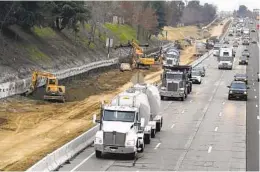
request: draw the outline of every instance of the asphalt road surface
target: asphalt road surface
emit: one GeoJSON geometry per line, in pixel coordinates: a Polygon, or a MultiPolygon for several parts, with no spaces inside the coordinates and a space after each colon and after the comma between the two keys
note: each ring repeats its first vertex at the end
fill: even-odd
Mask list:
{"type": "MultiPolygon", "coordinates": [[[[251,52],[251,56],[249,59],[249,64],[247,68],[247,73],[249,81],[250,90],[248,95],[247,108],[246,112],[247,116],[246,121],[246,154],[247,161],[246,162],[246,170],[249,171],[259,171],[259,82],[257,82],[257,72],[259,72],[259,44],[250,44],[249,49],[250,54],[251,52]]],[[[252,31],[250,37],[254,39],[256,39],[258,35],[258,33],[252,33],[252,31]]]]}
{"type": "MultiPolygon", "coordinates": [[[[112,155],[108,155],[101,159],[96,159],[93,147],[87,148],[70,162],[59,169],[61,171],[147,171],[176,170],[184,171],[195,170],[204,171],[208,170],[213,171],[225,171],[229,170],[236,171],[241,170],[246,171],[246,101],[228,100],[228,86],[233,79],[235,73],[246,73],[246,66],[238,65],[238,57],[242,52],[243,48],[241,44],[237,51],[233,70],[219,70],[217,66],[217,58],[212,56],[202,63],[206,68],[206,75],[203,79],[201,85],[193,85],[193,91],[185,101],[168,100],[162,101],[162,106],[161,113],[164,118],[164,124],[161,132],[156,134],[156,138],[152,139],[151,144],[145,147],[144,153],[139,153],[137,160],[128,160],[125,156],[112,155]]],[[[253,97],[257,93],[251,85],[251,80],[249,85],[253,88],[249,90],[249,105],[253,107],[248,111],[249,118],[252,118],[251,125],[256,125],[256,106],[250,103],[258,101],[253,97]]],[[[256,151],[256,143],[254,143],[252,148],[255,152],[248,152],[247,156],[253,156],[256,151]]],[[[255,128],[253,128],[251,134],[255,137],[255,128]]],[[[253,59],[256,55],[250,61],[250,65],[254,64],[253,59]]],[[[251,142],[256,142],[256,137],[251,142]]],[[[252,51],[256,48],[252,47],[252,51]]]]}

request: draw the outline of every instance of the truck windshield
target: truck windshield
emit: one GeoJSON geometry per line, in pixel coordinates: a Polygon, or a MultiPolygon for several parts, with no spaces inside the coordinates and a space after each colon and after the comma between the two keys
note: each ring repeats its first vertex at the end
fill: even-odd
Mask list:
{"type": "Polygon", "coordinates": [[[182,80],[182,75],[181,74],[177,74],[167,73],[166,75],[166,79],[171,79],[182,80]]]}
{"type": "Polygon", "coordinates": [[[119,111],[105,110],[103,116],[103,120],[106,121],[113,121],[128,122],[134,122],[135,116],[135,112],[127,111],[119,111]]]}
{"type": "Polygon", "coordinates": [[[232,61],[232,58],[230,57],[220,57],[220,61],[232,61]]]}

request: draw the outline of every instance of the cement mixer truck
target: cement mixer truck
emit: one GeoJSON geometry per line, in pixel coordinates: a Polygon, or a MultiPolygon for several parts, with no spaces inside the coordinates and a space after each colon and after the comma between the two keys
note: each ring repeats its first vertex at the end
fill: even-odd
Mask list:
{"type": "Polygon", "coordinates": [[[100,130],[96,133],[94,142],[95,152],[97,158],[102,158],[103,154],[106,153],[122,154],[129,155],[134,160],[138,152],[143,152],[145,144],[150,144],[151,138],[155,137],[156,133],[157,132],[161,131],[163,119],[159,114],[160,106],[160,96],[157,87],[151,85],[141,84],[137,84],[128,90],[117,95],[110,103],[106,104],[102,104],[101,111],[100,120],[96,120],[96,122],[100,123],[100,130]]]}

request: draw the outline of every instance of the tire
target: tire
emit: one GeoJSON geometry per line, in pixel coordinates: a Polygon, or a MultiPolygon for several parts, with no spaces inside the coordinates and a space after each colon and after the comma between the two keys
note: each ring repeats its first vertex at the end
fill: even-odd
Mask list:
{"type": "Polygon", "coordinates": [[[198,83],[201,84],[201,81],[198,83]]]}
{"type": "Polygon", "coordinates": [[[247,101],[247,97],[245,97],[245,101],[247,101]]]}
{"type": "Polygon", "coordinates": [[[96,158],[102,158],[102,152],[97,150],[95,152],[96,158]]]}
{"type": "Polygon", "coordinates": [[[143,141],[143,145],[142,143],[139,147],[138,145],[138,143],[136,147],[139,148],[137,147],[141,148],[140,152],[139,150],[138,153],[142,153],[143,152],[145,147],[144,140],[143,141]]]}
{"type": "Polygon", "coordinates": [[[228,100],[231,100],[231,98],[232,97],[228,96],[228,100]]]}
{"type": "Polygon", "coordinates": [[[181,101],[184,101],[185,100],[185,96],[183,96],[182,98],[181,96],[181,101]]]}
{"type": "Polygon", "coordinates": [[[161,130],[162,125],[161,122],[157,122],[159,123],[156,123],[156,132],[160,132],[161,130]]]}
{"type": "Polygon", "coordinates": [[[164,96],[161,96],[161,100],[164,100],[164,96]]]}
{"type": "Polygon", "coordinates": [[[157,129],[152,129],[151,132],[151,138],[155,138],[156,130],[157,129]]]}
{"type": "Polygon", "coordinates": [[[147,133],[144,137],[144,143],[146,144],[150,144],[151,138],[150,133],[148,136],[147,133]]]}

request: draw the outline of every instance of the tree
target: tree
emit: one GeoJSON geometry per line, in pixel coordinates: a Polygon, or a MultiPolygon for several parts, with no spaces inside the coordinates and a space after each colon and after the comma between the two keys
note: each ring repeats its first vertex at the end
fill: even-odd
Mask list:
{"type": "Polygon", "coordinates": [[[64,1],[66,2],[61,1],[57,1],[55,2],[51,2],[53,5],[52,12],[53,20],[55,21],[55,25],[56,29],[60,31],[67,27],[70,28],[76,29],[77,28],[77,24],[78,22],[82,23],[86,22],[91,18],[90,11],[86,8],[84,6],[84,2],[82,1],[64,1]]]}
{"type": "Polygon", "coordinates": [[[145,30],[147,30],[149,33],[148,38],[150,38],[152,34],[156,34],[157,30],[158,23],[157,18],[156,12],[151,8],[150,9],[149,7],[145,9],[142,15],[141,20],[141,24],[145,30]]]}

